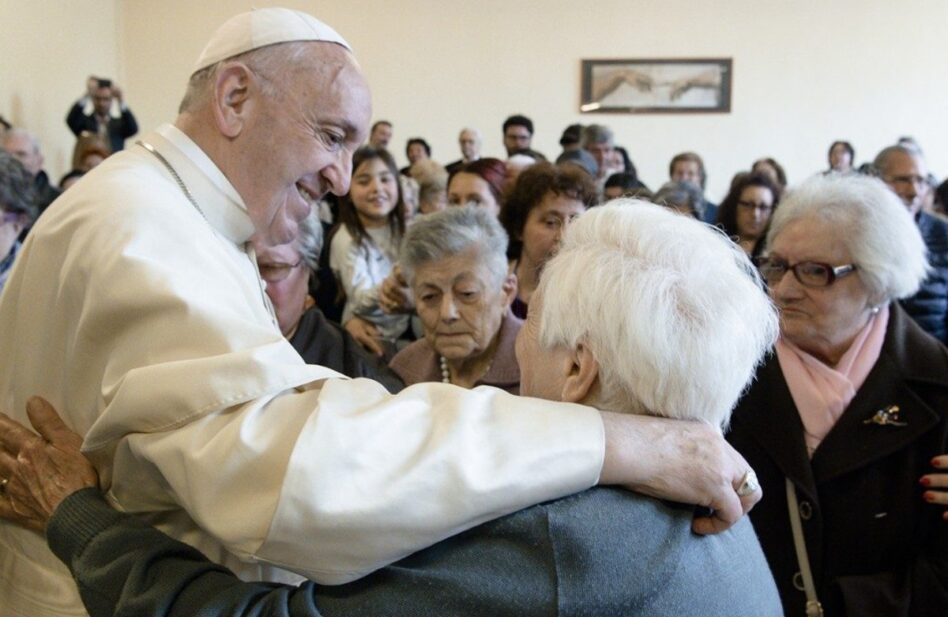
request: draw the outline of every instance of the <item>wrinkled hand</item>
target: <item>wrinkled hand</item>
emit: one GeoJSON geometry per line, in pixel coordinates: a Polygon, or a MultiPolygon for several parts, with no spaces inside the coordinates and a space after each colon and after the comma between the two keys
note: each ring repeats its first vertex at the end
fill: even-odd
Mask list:
{"type": "Polygon", "coordinates": [[[123,101],[123,93],[121,89],[117,84],[113,82],[111,86],[111,92],[114,98],[121,104],[123,101]]]}
{"type": "Polygon", "coordinates": [[[98,87],[99,78],[94,76],[88,76],[86,83],[86,92],[87,96],[92,97],[95,93],[98,87]]]}
{"type": "Polygon", "coordinates": [[[27,404],[27,413],[33,428],[39,431],[39,436],[5,415],[0,413],[0,479],[9,480],[0,494],[0,517],[33,530],[43,531],[50,517],[61,502],[69,495],[78,490],[99,485],[97,475],[90,462],[80,452],[82,438],[66,426],[53,407],[41,397],[31,397],[27,404]]]}
{"type": "Polygon", "coordinates": [[[383,349],[379,341],[380,335],[375,325],[359,317],[353,317],[343,325],[345,330],[361,345],[366,349],[377,356],[381,357],[384,353],[383,349]]]}
{"type": "Polygon", "coordinates": [[[397,264],[393,269],[389,276],[385,278],[380,288],[379,298],[380,306],[385,313],[404,313],[411,312],[414,308],[414,301],[412,292],[402,277],[400,268],[397,264]]]}
{"type": "Polygon", "coordinates": [[[740,498],[736,492],[750,466],[739,453],[726,442],[718,429],[704,423],[636,415],[602,412],[606,435],[606,451],[600,484],[616,484],[653,497],[708,507],[714,511],[711,517],[695,517],[692,530],[701,534],[717,533],[731,527],[763,497],[761,489],[740,498]]]}
{"type": "MultiPolygon", "coordinates": [[[[939,489],[937,490],[926,490],[923,495],[923,498],[930,503],[941,505],[948,506],[948,453],[932,458],[931,464],[940,472],[926,475],[922,477],[920,481],[923,486],[930,489],[939,489]]],[[[948,522],[948,508],[942,514],[942,518],[948,522]]]]}

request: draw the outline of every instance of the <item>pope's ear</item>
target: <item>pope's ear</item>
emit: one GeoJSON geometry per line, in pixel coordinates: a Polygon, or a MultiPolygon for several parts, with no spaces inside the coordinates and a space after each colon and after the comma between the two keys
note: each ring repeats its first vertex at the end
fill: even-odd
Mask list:
{"type": "Polygon", "coordinates": [[[240,62],[225,63],[215,74],[213,110],[215,121],[220,132],[228,138],[235,138],[241,133],[247,121],[247,116],[250,108],[251,94],[260,92],[259,87],[253,82],[258,79],[246,65],[240,62]]]}
{"type": "Polygon", "coordinates": [[[591,394],[598,380],[599,367],[598,362],[588,346],[580,342],[575,349],[570,353],[568,373],[564,382],[561,399],[565,402],[580,403],[591,394]]]}

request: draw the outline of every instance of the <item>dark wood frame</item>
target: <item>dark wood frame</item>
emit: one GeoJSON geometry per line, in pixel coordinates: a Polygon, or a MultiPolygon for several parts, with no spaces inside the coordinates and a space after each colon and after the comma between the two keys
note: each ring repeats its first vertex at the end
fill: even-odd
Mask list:
{"type": "Polygon", "coordinates": [[[729,113],[731,109],[731,96],[733,67],[731,58],[661,58],[659,59],[594,59],[582,60],[582,70],[580,111],[585,113],[729,113]],[[594,68],[604,66],[617,66],[642,67],[672,65],[693,65],[704,64],[709,67],[719,67],[721,71],[721,82],[717,87],[719,104],[713,107],[695,106],[688,107],[670,104],[666,106],[639,106],[603,107],[592,96],[594,68]]]}

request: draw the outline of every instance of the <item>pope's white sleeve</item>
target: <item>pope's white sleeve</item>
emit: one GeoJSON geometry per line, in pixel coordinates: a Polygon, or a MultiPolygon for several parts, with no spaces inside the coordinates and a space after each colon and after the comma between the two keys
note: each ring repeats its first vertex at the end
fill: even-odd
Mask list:
{"type": "MultiPolygon", "coordinates": [[[[176,206],[158,199],[126,214],[118,202],[102,216],[109,224],[83,226],[84,234],[64,234],[71,246],[60,279],[69,283],[66,295],[40,304],[67,311],[75,330],[49,343],[63,346],[62,372],[73,385],[54,404],[74,408],[75,425],[85,432],[84,450],[99,468],[101,481],[118,507],[145,515],[182,534],[193,532],[195,524],[235,555],[275,563],[326,583],[348,580],[491,517],[586,488],[597,482],[603,459],[603,428],[597,412],[583,407],[518,398],[493,389],[465,390],[440,384],[418,385],[393,398],[375,381],[342,379],[333,370],[305,364],[270,320],[254,266],[241,249],[205,232],[206,224],[186,202],[176,206]],[[188,242],[176,240],[186,229],[188,242]]],[[[42,271],[53,272],[58,260],[50,259],[42,271]]]]}
{"type": "Polygon", "coordinates": [[[411,553],[479,523],[540,502],[583,490],[597,482],[603,459],[603,428],[598,412],[586,407],[517,397],[490,387],[468,390],[438,383],[414,385],[394,397],[373,381],[329,379],[318,389],[286,393],[267,401],[253,401],[169,431],[126,436],[116,451],[111,494],[124,509],[156,510],[181,504],[198,524],[241,558],[265,561],[329,585],[350,581],[411,553]],[[165,486],[148,486],[149,478],[165,486]]]}

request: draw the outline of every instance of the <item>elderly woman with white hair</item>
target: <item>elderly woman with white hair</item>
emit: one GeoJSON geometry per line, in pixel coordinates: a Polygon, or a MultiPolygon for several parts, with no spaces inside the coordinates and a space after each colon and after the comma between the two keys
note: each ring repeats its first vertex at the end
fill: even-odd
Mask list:
{"type": "MultiPolygon", "coordinates": [[[[694,508],[612,488],[594,488],[576,495],[534,506],[474,528],[350,584],[326,588],[311,582],[295,587],[242,582],[195,551],[128,517],[112,511],[92,489],[71,494],[56,510],[47,532],[54,549],[80,579],[93,617],[135,607],[135,615],[291,615],[295,617],[457,615],[596,615],[600,617],[707,615],[770,617],[782,615],[779,596],[749,520],[742,520],[725,533],[700,538],[691,531],[694,508]],[[65,532],[70,524],[81,525],[84,533],[65,532]]],[[[568,230],[561,250],[548,264],[517,342],[524,394],[617,410],[725,425],[733,405],[777,334],[777,317],[747,256],[714,228],[644,202],[621,200],[586,213],[568,230]]],[[[11,494],[19,503],[26,494],[18,471],[11,494]]],[[[19,429],[0,415],[0,425],[12,436],[19,429]]],[[[751,490],[751,472],[737,491],[751,490]]],[[[80,456],[74,443],[61,456],[80,456]]],[[[499,395],[484,388],[481,396],[499,395]]],[[[481,207],[470,210],[490,217],[481,207]]]]}
{"type": "Polygon", "coordinates": [[[407,231],[399,259],[402,272],[412,290],[418,315],[424,327],[424,338],[407,346],[390,361],[390,368],[408,385],[421,382],[440,381],[470,388],[479,385],[492,385],[516,394],[519,390],[520,372],[514,353],[514,344],[522,323],[509,309],[516,292],[516,279],[507,272],[507,235],[493,214],[486,209],[468,205],[429,214],[418,219],[407,231]]]}
{"type": "Polygon", "coordinates": [[[811,179],[791,192],[774,215],[767,240],[770,255],[759,265],[780,313],[780,337],[774,352],[736,409],[729,438],[757,472],[766,496],[751,516],[778,585],[787,615],[810,614],[820,602],[826,615],[948,615],[948,531],[932,493],[926,490],[928,462],[948,449],[948,351],[909,318],[896,300],[913,295],[928,271],[923,241],[913,220],[898,198],[876,179],[853,176],[828,176],[811,179]]]}

